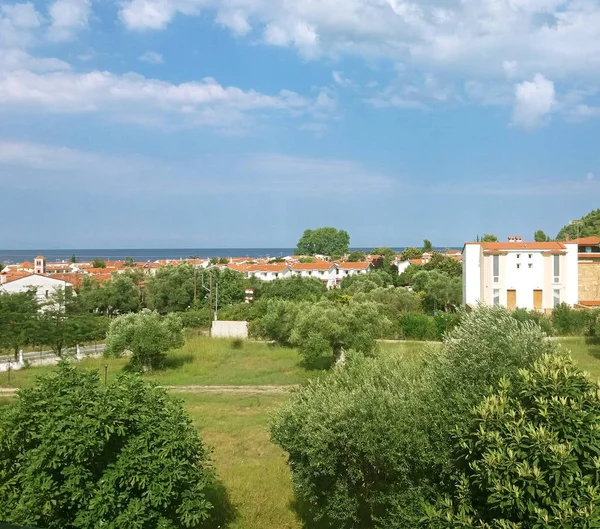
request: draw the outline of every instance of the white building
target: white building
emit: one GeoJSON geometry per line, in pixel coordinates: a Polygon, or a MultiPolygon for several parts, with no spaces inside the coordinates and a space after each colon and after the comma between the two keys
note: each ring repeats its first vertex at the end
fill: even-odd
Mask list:
{"type": "Polygon", "coordinates": [[[291,277],[292,275],[292,271],[290,267],[287,263],[276,263],[272,264],[264,264],[248,265],[240,271],[244,272],[247,278],[254,277],[262,280],[269,281],[291,277]]]}
{"type": "Polygon", "coordinates": [[[543,310],[551,310],[561,302],[573,306],[578,303],[578,248],[575,242],[523,242],[520,237],[510,237],[508,242],[497,242],[465,243],[463,250],[463,305],[475,307],[478,303],[490,305],[500,305],[512,309],[519,308],[543,310]]]}
{"type": "Polygon", "coordinates": [[[320,280],[329,288],[335,287],[337,278],[337,266],[335,263],[323,261],[316,261],[309,263],[294,263],[291,265],[292,273],[302,277],[314,277],[320,280]]]}
{"type": "Polygon", "coordinates": [[[372,263],[367,262],[341,262],[337,264],[337,276],[340,282],[343,278],[359,274],[366,274],[373,269],[372,263]]]}
{"type": "Polygon", "coordinates": [[[0,284],[0,292],[13,293],[19,293],[28,291],[30,289],[35,289],[38,302],[43,303],[59,288],[67,291],[73,289],[73,284],[64,280],[37,274],[33,274],[0,284]]]}

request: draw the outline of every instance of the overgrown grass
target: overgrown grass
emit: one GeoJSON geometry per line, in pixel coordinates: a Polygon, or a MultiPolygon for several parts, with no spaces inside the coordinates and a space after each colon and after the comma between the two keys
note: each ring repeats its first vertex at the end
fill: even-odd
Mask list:
{"type": "Polygon", "coordinates": [[[578,363],[581,369],[589,373],[593,379],[600,379],[600,342],[588,342],[585,338],[579,337],[558,338],[560,345],[569,350],[574,358],[578,363]]]}
{"type": "MultiPolygon", "coordinates": [[[[214,339],[201,335],[191,335],[181,349],[169,353],[164,368],[145,375],[163,385],[281,385],[298,384],[321,372],[317,370],[308,370],[302,365],[300,356],[296,350],[267,343],[244,341],[241,348],[233,340],[223,339],[214,339]]],[[[7,372],[0,373],[0,387],[26,387],[34,383],[36,377],[51,370],[53,366],[35,366],[11,372],[11,380],[9,385],[7,372]]],[[[97,369],[104,377],[104,365],[108,366],[108,378],[112,379],[118,373],[125,369],[128,362],[128,358],[111,358],[96,357],[84,359],[77,364],[83,367],[97,369]]]]}

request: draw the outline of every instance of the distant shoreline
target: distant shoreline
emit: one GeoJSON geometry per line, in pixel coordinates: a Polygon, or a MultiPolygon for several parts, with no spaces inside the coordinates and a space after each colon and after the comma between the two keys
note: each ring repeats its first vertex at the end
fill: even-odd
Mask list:
{"type": "MultiPolygon", "coordinates": [[[[97,257],[106,260],[123,260],[127,257],[131,257],[136,261],[155,261],[159,259],[185,259],[196,256],[202,258],[225,257],[246,257],[253,258],[285,256],[294,254],[295,248],[177,248],[117,249],[97,248],[99,249],[49,249],[27,250],[10,250],[0,249],[0,263],[8,264],[17,262],[32,261],[38,255],[43,255],[48,262],[69,261],[74,253],[78,261],[90,261],[97,257]]],[[[349,250],[361,249],[370,252],[374,247],[353,247],[349,250]]],[[[435,250],[443,250],[447,248],[459,250],[463,247],[436,247],[435,250]]],[[[405,247],[392,247],[399,254],[405,247]]]]}

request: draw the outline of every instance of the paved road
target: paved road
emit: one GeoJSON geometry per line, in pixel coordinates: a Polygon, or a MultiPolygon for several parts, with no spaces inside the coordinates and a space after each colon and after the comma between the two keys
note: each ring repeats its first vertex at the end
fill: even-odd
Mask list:
{"type": "MultiPolygon", "coordinates": [[[[24,359],[33,363],[37,360],[57,357],[53,351],[48,350],[46,351],[36,351],[23,353],[24,359]]],[[[96,344],[98,345],[84,346],[80,347],[81,354],[88,355],[96,353],[102,353],[104,349],[104,344],[96,344]]],[[[14,355],[4,355],[0,357],[0,363],[10,362],[8,361],[14,362],[14,355]]],[[[73,349],[65,351],[64,356],[75,356],[77,350],[73,349]]]]}

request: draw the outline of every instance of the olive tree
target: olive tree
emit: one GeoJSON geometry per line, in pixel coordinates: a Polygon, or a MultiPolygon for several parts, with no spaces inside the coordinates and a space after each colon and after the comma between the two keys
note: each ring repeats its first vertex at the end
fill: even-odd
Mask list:
{"type": "Polygon", "coordinates": [[[19,390],[14,403],[0,410],[0,520],[16,524],[57,529],[94,529],[100,527],[115,529],[171,529],[196,527],[209,517],[212,506],[207,496],[214,478],[206,449],[179,401],[168,396],[164,390],[133,375],[121,375],[106,387],[102,384],[97,372],[77,369],[63,362],[54,373],[39,378],[37,387],[19,390]]]}
{"type": "Polygon", "coordinates": [[[131,361],[134,366],[145,369],[151,369],[160,365],[169,350],[180,347],[184,344],[183,323],[177,315],[172,313],[165,316],[148,310],[143,310],[142,312],[123,315],[112,321],[108,330],[104,352],[105,356],[120,356],[126,351],[130,351],[132,355],[131,361]]]}

